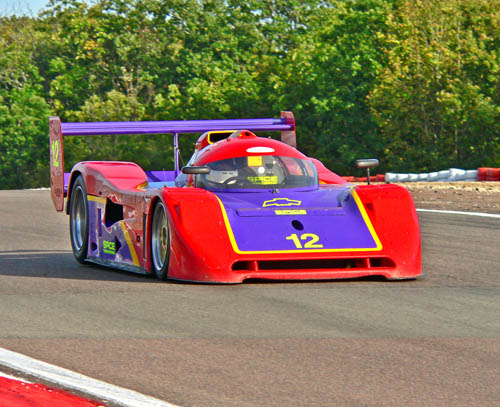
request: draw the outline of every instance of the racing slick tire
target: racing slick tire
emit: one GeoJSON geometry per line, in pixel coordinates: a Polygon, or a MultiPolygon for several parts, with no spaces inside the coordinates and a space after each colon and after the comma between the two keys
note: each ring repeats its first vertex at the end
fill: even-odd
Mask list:
{"type": "Polygon", "coordinates": [[[166,280],[168,276],[168,269],[170,253],[170,234],[168,222],[164,205],[161,201],[158,201],[154,207],[151,228],[151,262],[155,275],[161,280],[166,280]]]}
{"type": "Polygon", "coordinates": [[[73,253],[78,262],[84,264],[87,256],[89,231],[88,203],[85,182],[81,174],[79,175],[74,183],[71,191],[70,206],[70,234],[73,253]]]}

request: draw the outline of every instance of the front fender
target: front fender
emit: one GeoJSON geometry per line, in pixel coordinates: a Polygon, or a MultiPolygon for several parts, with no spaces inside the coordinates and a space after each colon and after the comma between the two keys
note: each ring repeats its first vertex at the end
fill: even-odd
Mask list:
{"type": "Polygon", "coordinates": [[[235,260],[219,203],[216,196],[212,193],[201,189],[195,188],[184,189],[180,188],[164,188],[163,193],[163,200],[168,209],[171,235],[171,253],[168,277],[177,279],[209,282],[232,280],[232,276],[228,271],[235,260]]]}
{"type": "Polygon", "coordinates": [[[384,247],[384,253],[395,261],[397,267],[392,278],[400,276],[409,277],[416,277],[422,274],[421,263],[421,240],[419,223],[413,200],[409,192],[403,187],[392,184],[385,184],[381,185],[363,185],[355,188],[384,247]]]}

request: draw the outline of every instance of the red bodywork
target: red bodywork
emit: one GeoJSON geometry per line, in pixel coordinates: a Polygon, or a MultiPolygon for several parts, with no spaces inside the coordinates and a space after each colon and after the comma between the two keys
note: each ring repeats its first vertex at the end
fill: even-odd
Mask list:
{"type": "MultiPolygon", "coordinates": [[[[148,184],[148,174],[136,164],[128,162],[79,162],[72,170],[67,189],[66,210],[69,214],[72,187],[79,174],[84,178],[88,201],[92,206],[93,235],[122,240],[114,242],[107,239],[106,244],[112,245],[116,260],[103,258],[99,244],[89,240],[88,260],[142,273],[153,273],[151,247],[151,229],[153,212],[156,201],[161,201],[166,209],[170,236],[170,252],[167,276],[172,279],[203,282],[237,283],[250,278],[296,280],[351,278],[376,275],[392,279],[411,279],[421,275],[421,248],[419,224],[412,198],[405,188],[390,184],[353,186],[326,168],[320,161],[305,156],[295,149],[295,126],[292,118],[283,111],[282,120],[287,121],[289,130],[282,131],[282,138],[288,144],[271,139],[258,137],[246,130],[230,131],[226,128],[214,132],[212,141],[208,131],[198,139],[191,166],[198,167],[217,160],[255,155],[273,155],[310,160],[317,170],[321,190],[337,193],[352,193],[360,214],[360,219],[379,243],[376,248],[366,249],[262,251],[240,251],[235,249],[233,233],[221,200],[214,192],[192,186],[192,181],[181,187],[148,184]],[[111,212],[119,208],[120,217],[110,222],[106,221],[108,208],[111,212]],[[115,244],[119,245],[126,256],[115,250],[115,244]],[[230,136],[224,139],[224,132],[230,136]]],[[[59,119],[51,117],[51,177],[52,195],[56,209],[62,210],[64,201],[62,134],[59,119]]],[[[278,208],[275,215],[283,215],[289,209],[285,203],[285,210],[278,208]]],[[[259,205],[258,210],[267,210],[265,203],[284,198],[276,198],[259,205]]],[[[272,230],[263,230],[258,233],[272,233],[272,230]]]]}
{"type": "Polygon", "coordinates": [[[172,250],[169,277],[185,280],[212,282],[240,282],[248,278],[285,279],[317,279],[350,278],[373,275],[379,275],[391,279],[415,278],[421,274],[420,239],[418,224],[411,197],[405,189],[395,185],[359,186],[357,191],[364,204],[371,221],[384,245],[382,253],[345,252],[335,255],[335,259],[339,260],[338,267],[318,268],[308,266],[307,260],[331,260],[332,254],[317,253],[245,255],[234,253],[224,226],[224,220],[218,203],[214,195],[207,191],[196,189],[188,189],[164,190],[164,200],[169,208],[172,231],[172,250]],[[272,269],[272,265],[279,261],[297,262],[297,268],[280,269],[272,269]]]}
{"type": "Polygon", "coordinates": [[[369,185],[357,186],[356,190],[373,225],[383,243],[383,250],[375,254],[371,252],[343,252],[334,255],[335,262],[315,263],[308,260],[332,260],[332,254],[317,253],[283,254],[276,253],[255,255],[238,254],[232,249],[219,203],[214,193],[198,188],[177,188],[145,189],[141,188],[146,182],[146,173],[134,163],[102,162],[81,162],[73,169],[71,183],[79,173],[85,177],[88,194],[98,197],[107,197],[124,207],[124,224],[134,245],[140,268],[146,273],[151,272],[151,254],[149,234],[153,204],[159,198],[167,208],[171,234],[171,249],[168,278],[191,281],[237,283],[249,278],[282,279],[317,279],[350,278],[374,275],[384,276],[389,279],[401,279],[414,278],[421,275],[420,235],[418,221],[411,196],[406,189],[395,185],[369,185]],[[289,262],[291,266],[285,270],[279,261],[289,262]],[[280,264],[278,269],[272,269],[272,264],[280,264]],[[148,222],[142,222],[144,213],[148,222]]]}

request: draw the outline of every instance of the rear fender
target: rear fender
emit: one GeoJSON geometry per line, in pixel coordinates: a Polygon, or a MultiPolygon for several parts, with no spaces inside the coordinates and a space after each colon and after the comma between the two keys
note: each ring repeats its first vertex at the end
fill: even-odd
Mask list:
{"type": "Polygon", "coordinates": [[[73,167],[72,172],[71,179],[73,179],[73,173],[81,173],[85,179],[87,191],[90,195],[101,196],[107,196],[111,193],[117,192],[126,193],[136,193],[147,181],[147,176],[143,169],[136,164],[131,162],[113,162],[93,161],[79,162],[73,167]]]}
{"type": "Polygon", "coordinates": [[[99,261],[116,261],[126,267],[144,268],[149,271],[149,265],[143,262],[148,258],[144,251],[147,247],[144,242],[144,215],[148,210],[144,188],[142,188],[147,176],[137,164],[122,162],[80,162],[73,167],[70,177],[66,212],[69,214],[72,197],[71,189],[79,175],[83,177],[85,182],[87,193],[93,202],[91,206],[96,208],[96,212],[90,218],[91,239],[97,244],[89,256],[94,257],[99,261]],[[95,248],[101,246],[105,233],[112,237],[119,239],[121,246],[129,247],[122,258],[106,258],[107,253],[95,248]],[[108,204],[107,200],[111,200],[116,206],[110,205],[108,218],[108,204]]]}

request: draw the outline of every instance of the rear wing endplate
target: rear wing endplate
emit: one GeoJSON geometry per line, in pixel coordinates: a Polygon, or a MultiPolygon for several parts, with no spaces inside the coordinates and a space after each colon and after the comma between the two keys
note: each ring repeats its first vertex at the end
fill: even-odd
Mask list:
{"type": "Polygon", "coordinates": [[[61,126],[61,120],[57,117],[50,117],[49,122],[49,138],[50,160],[50,178],[51,196],[55,207],[57,211],[62,211],[64,204],[64,169],[63,144],[61,126]]]}
{"type": "Polygon", "coordinates": [[[64,160],[63,137],[70,136],[111,135],[156,134],[174,134],[174,159],[176,175],[179,171],[179,160],[178,135],[186,133],[202,133],[208,131],[237,130],[249,130],[254,132],[269,131],[281,131],[281,141],[296,148],[296,131],[293,113],[288,111],[282,111],[279,118],[243,119],[197,120],[162,121],[112,122],[93,122],[73,123],[61,122],[60,117],[50,117],[49,124],[51,196],[57,211],[62,211],[64,206],[64,160]]]}

